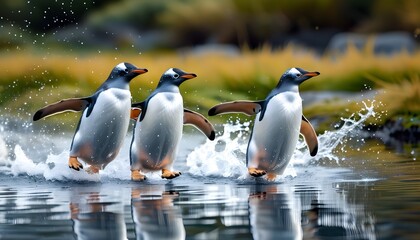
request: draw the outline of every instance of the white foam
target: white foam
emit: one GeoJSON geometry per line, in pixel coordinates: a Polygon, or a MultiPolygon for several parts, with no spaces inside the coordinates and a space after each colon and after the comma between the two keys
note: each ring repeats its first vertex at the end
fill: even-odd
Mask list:
{"type": "Polygon", "coordinates": [[[16,145],[14,151],[15,156],[15,160],[10,162],[10,173],[14,176],[22,175],[35,176],[43,176],[47,180],[57,180],[62,181],[66,180],[89,181],[100,181],[99,175],[91,175],[83,171],[76,171],[69,169],[67,164],[68,156],[68,152],[64,151],[58,155],[50,154],[45,162],[34,163],[34,161],[27,156],[19,145],[16,145]]]}
{"type": "Polygon", "coordinates": [[[189,168],[189,173],[199,176],[217,176],[242,179],[247,177],[247,169],[244,161],[247,147],[246,140],[244,135],[249,131],[248,123],[241,124],[238,123],[234,124],[225,124],[223,135],[219,136],[213,141],[206,140],[206,143],[195,148],[187,157],[187,165],[189,168]],[[221,145],[225,145],[223,149],[219,150],[218,147],[221,145]],[[236,134],[233,138],[231,138],[231,134],[236,134]]]}
{"type": "Polygon", "coordinates": [[[16,176],[20,174],[26,174],[32,176],[41,174],[44,170],[46,166],[44,163],[40,163],[36,164],[32,160],[28,158],[19,145],[16,145],[14,151],[15,157],[16,155],[15,161],[11,161],[10,170],[13,175],[16,176]]]}
{"type": "MultiPolygon", "coordinates": [[[[129,144],[131,140],[131,137],[127,137],[124,145],[116,159],[109,164],[104,170],[101,170],[99,174],[88,174],[85,170],[88,166],[88,165],[82,162],[84,166],[84,170],[77,171],[69,168],[67,163],[69,154],[69,150],[63,150],[57,154],[50,153],[43,162],[38,159],[33,159],[24,151],[20,145],[16,145],[13,150],[14,160],[6,159],[4,166],[0,165],[0,169],[3,173],[15,176],[37,176],[49,181],[92,181],[97,182],[111,179],[126,180],[131,180],[130,164],[128,154],[129,144]]],[[[149,180],[157,180],[161,179],[159,173],[148,173],[147,176],[149,180]]],[[[0,157],[2,153],[0,150],[0,157]]]]}

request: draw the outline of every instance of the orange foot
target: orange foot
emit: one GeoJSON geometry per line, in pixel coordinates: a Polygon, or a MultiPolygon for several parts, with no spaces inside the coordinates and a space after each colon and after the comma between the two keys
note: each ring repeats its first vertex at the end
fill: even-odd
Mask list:
{"type": "Polygon", "coordinates": [[[71,202],[69,206],[70,206],[71,219],[77,219],[77,217],[79,213],[79,208],[78,204],[72,203],[71,202]]]}
{"type": "Polygon", "coordinates": [[[131,170],[131,180],[134,181],[142,181],[146,180],[146,176],[142,174],[141,174],[139,170],[131,170]]]}
{"type": "Polygon", "coordinates": [[[250,194],[249,199],[254,199],[265,200],[267,197],[267,193],[265,192],[256,192],[258,193],[250,194]]]}
{"type": "Polygon", "coordinates": [[[83,165],[77,160],[77,157],[74,157],[70,156],[68,163],[69,168],[71,168],[77,171],[80,171],[78,170],[83,169],[83,165]]]}
{"type": "Polygon", "coordinates": [[[162,178],[171,179],[175,178],[181,175],[181,172],[171,171],[167,169],[162,169],[162,174],[161,176],[162,178]]]}
{"type": "Polygon", "coordinates": [[[260,177],[266,174],[267,172],[265,170],[261,170],[256,168],[248,168],[248,171],[251,176],[256,177],[260,177]]]}
{"type": "Polygon", "coordinates": [[[268,173],[266,179],[269,181],[274,181],[276,179],[277,175],[278,174],[272,173],[268,173]]]}
{"type": "Polygon", "coordinates": [[[86,172],[89,174],[98,174],[100,169],[97,167],[92,165],[90,166],[86,169],[86,172]]]}
{"type": "Polygon", "coordinates": [[[137,199],[141,197],[141,191],[138,189],[132,189],[131,196],[132,199],[137,199]]]}

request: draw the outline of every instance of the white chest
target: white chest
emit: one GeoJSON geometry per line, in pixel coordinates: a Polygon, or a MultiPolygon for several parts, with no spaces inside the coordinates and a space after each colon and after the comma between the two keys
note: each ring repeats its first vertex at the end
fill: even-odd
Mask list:
{"type": "Polygon", "coordinates": [[[288,92],[279,94],[270,99],[267,105],[263,119],[259,122],[260,112],[256,117],[253,132],[253,141],[261,147],[271,145],[276,148],[283,145],[284,141],[291,142],[297,141],[299,135],[302,112],[302,101],[298,93],[288,92]]]}
{"type": "MultiPolygon", "coordinates": [[[[302,99],[298,93],[290,92],[281,93],[271,98],[266,107],[264,116],[261,122],[260,121],[256,121],[256,125],[270,125],[274,128],[280,125],[287,125],[292,126],[298,124],[300,127],[300,121],[302,113],[302,99]]],[[[259,119],[259,115],[258,115],[256,120],[259,119]]]]}
{"type": "Polygon", "coordinates": [[[159,130],[167,130],[173,132],[179,133],[182,131],[183,119],[183,101],[182,96],[178,93],[168,93],[159,93],[157,94],[149,100],[146,112],[144,117],[139,126],[142,130],[142,132],[150,134],[154,131],[159,130]]]}
{"type": "Polygon", "coordinates": [[[182,96],[178,93],[168,93],[160,93],[156,94],[153,98],[151,98],[148,104],[147,111],[145,117],[143,121],[149,121],[164,120],[168,119],[170,122],[170,119],[180,121],[183,115],[183,100],[182,96]]]}
{"type": "MultiPolygon", "coordinates": [[[[100,93],[96,101],[90,116],[88,118],[94,118],[100,120],[105,118],[116,117],[114,116],[120,117],[126,119],[128,115],[131,108],[131,94],[129,90],[111,88],[100,93]]],[[[86,110],[83,117],[86,118],[86,110]]]]}

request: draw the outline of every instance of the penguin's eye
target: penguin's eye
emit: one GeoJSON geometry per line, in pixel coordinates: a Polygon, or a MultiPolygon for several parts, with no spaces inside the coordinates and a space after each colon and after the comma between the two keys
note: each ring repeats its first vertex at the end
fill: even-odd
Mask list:
{"type": "Polygon", "coordinates": [[[179,74],[175,74],[172,76],[176,79],[179,78],[179,74]]]}
{"type": "Polygon", "coordinates": [[[299,77],[303,74],[297,73],[296,76],[299,77]]]}
{"type": "Polygon", "coordinates": [[[122,76],[123,76],[129,73],[129,71],[126,67],[126,69],[122,70],[124,69],[120,69],[118,72],[119,75],[122,76]]]}

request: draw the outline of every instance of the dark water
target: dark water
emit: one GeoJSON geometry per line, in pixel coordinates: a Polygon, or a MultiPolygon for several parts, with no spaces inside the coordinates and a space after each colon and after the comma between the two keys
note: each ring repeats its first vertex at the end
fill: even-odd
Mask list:
{"type": "Polygon", "coordinates": [[[420,239],[420,179],[419,175],[418,146],[400,144],[393,149],[377,141],[368,138],[355,129],[374,111],[370,110],[357,121],[350,121],[339,129],[319,135],[320,148],[317,157],[312,159],[301,141],[292,160],[293,164],[286,169],[285,176],[273,182],[252,178],[247,175],[244,158],[249,131],[248,124],[225,125],[214,142],[206,141],[204,136],[193,133],[184,134],[174,168],[183,172],[180,177],[172,180],[161,180],[158,174],[149,174],[147,182],[135,183],[130,181],[128,150],[129,137],[116,160],[97,176],[71,170],[67,166],[68,149],[72,133],[55,135],[27,124],[2,122],[0,143],[0,239],[232,239],[420,239]]]}
{"type": "Polygon", "coordinates": [[[195,136],[183,141],[177,168],[185,173],[177,179],[169,181],[153,177],[148,182],[138,183],[112,177],[103,177],[99,182],[68,180],[46,180],[42,174],[31,174],[29,169],[14,175],[4,170],[0,175],[0,239],[303,239],[418,239],[420,222],[420,191],[419,162],[410,154],[396,154],[374,141],[368,141],[362,146],[369,154],[364,151],[345,151],[346,160],[338,163],[328,160],[296,166],[297,176],[270,183],[249,178],[198,176],[187,171],[185,158],[193,147],[189,142],[197,142],[195,136]]]}

